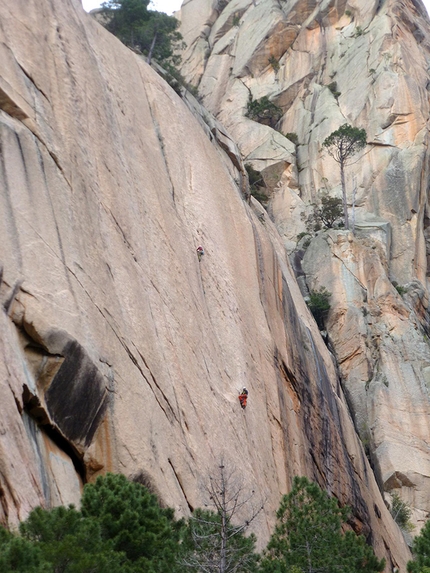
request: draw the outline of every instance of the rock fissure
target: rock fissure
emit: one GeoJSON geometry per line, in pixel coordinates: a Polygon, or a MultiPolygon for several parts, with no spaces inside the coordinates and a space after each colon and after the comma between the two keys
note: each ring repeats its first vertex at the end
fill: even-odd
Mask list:
{"type": "Polygon", "coordinates": [[[190,503],[185,490],[183,486],[182,482],[170,458],[168,458],[168,462],[175,477],[177,483],[187,504],[190,513],[193,513],[194,509],[194,508],[190,503]]]}

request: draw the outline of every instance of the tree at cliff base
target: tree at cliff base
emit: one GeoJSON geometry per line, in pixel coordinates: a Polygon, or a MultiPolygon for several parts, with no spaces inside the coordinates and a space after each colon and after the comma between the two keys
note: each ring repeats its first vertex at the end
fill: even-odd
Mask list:
{"type": "Polygon", "coordinates": [[[181,534],[184,523],[173,518],[173,510],[160,507],[157,498],[142,484],[131,482],[121,475],[108,474],[98,478],[94,484],[87,484],[84,489],[81,512],[71,506],[46,510],[39,507],[33,510],[26,521],[20,524],[20,535],[10,533],[0,528],[0,573],[175,573],[181,571],[179,556],[182,550],[181,534]]]}
{"type": "Polygon", "coordinates": [[[247,492],[240,477],[233,467],[229,469],[222,461],[217,469],[210,474],[206,490],[209,498],[208,503],[216,511],[198,509],[194,511],[192,516],[189,520],[187,531],[184,541],[185,554],[181,561],[185,570],[201,573],[256,573],[259,556],[255,551],[256,535],[245,535],[246,530],[255,519],[262,509],[262,503],[253,506],[252,500],[254,491],[247,492]]]}
{"type": "Polygon", "coordinates": [[[84,517],[90,517],[96,520],[100,525],[103,539],[110,540],[115,551],[124,553],[128,561],[133,564],[133,570],[145,572],[153,570],[162,573],[174,573],[177,569],[178,554],[180,550],[180,541],[183,522],[174,520],[174,509],[161,507],[155,495],[151,494],[146,487],[138,483],[131,482],[123,475],[108,474],[97,478],[95,484],[89,484],[85,487],[81,503],[81,510],[84,517]]]}
{"type": "Polygon", "coordinates": [[[342,526],[348,519],[350,511],[347,507],[339,507],[337,500],[321,490],[317,484],[311,482],[305,477],[294,477],[292,492],[283,497],[277,515],[278,522],[267,548],[261,567],[261,573],[291,573],[295,572],[312,573],[376,573],[384,570],[385,562],[377,559],[371,547],[366,544],[364,538],[351,531],[342,532],[342,526]]]}

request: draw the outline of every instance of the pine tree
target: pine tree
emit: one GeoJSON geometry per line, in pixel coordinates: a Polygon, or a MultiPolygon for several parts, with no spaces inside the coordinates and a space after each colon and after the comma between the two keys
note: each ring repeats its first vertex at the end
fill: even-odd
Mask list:
{"type": "Polygon", "coordinates": [[[177,51],[182,49],[186,46],[182,41],[182,35],[178,32],[179,22],[175,17],[153,10],[148,10],[149,0],[108,0],[102,4],[106,18],[105,27],[126,45],[132,48],[138,48],[143,54],[147,55],[149,65],[153,56],[160,63],[174,65],[178,65],[181,59],[177,51]]]}
{"type": "Polygon", "coordinates": [[[42,557],[43,561],[50,565],[42,570],[48,572],[75,573],[128,573],[125,555],[113,551],[112,543],[103,539],[100,526],[95,519],[86,518],[72,506],[62,507],[46,510],[39,507],[32,511],[27,520],[20,525],[21,541],[33,544],[33,550],[37,550],[42,557]]]}
{"type": "Polygon", "coordinates": [[[366,145],[366,131],[363,129],[355,128],[348,124],[345,124],[333,132],[324,140],[323,145],[331,156],[339,163],[340,167],[343,206],[344,210],[344,217],[345,229],[349,229],[349,224],[347,206],[346,190],[344,169],[348,159],[354,155],[366,145]]]}
{"type": "Polygon", "coordinates": [[[94,518],[100,525],[102,538],[111,541],[115,551],[124,553],[129,561],[133,564],[133,571],[140,571],[145,572],[154,570],[158,573],[172,573],[177,570],[177,566],[183,522],[174,521],[174,511],[169,508],[161,508],[155,495],[151,494],[148,489],[139,483],[131,482],[123,475],[106,474],[97,478],[96,482],[85,486],[81,502],[81,511],[84,516],[94,518]]]}
{"type": "Polygon", "coordinates": [[[3,573],[42,573],[49,571],[47,562],[43,558],[42,553],[39,548],[29,541],[17,535],[10,533],[0,526],[0,571],[3,573]]]}
{"type": "Polygon", "coordinates": [[[304,573],[374,573],[384,570],[385,560],[380,561],[376,558],[371,547],[366,544],[364,538],[350,531],[342,534],[342,525],[348,518],[350,511],[348,507],[340,508],[336,500],[320,489],[318,485],[309,481],[304,477],[295,477],[291,492],[282,499],[277,515],[278,523],[269,543],[261,567],[261,573],[291,573],[300,571],[304,573]]]}
{"type": "Polygon", "coordinates": [[[408,562],[407,569],[409,573],[430,573],[430,519],[424,526],[419,535],[414,538],[412,549],[412,552],[414,556],[414,560],[408,562]]]}

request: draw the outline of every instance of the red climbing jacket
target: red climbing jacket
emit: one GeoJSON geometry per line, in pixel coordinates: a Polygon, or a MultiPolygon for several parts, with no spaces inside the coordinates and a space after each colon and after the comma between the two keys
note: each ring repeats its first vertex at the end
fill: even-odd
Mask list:
{"type": "Polygon", "coordinates": [[[242,393],[238,396],[242,409],[245,409],[247,404],[247,399],[248,395],[244,393],[242,393]]]}

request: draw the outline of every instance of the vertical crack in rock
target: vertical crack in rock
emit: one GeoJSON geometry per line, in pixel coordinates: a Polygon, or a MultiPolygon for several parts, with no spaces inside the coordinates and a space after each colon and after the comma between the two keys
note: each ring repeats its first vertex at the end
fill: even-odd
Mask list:
{"type": "MultiPolygon", "coordinates": [[[[172,200],[175,204],[175,189],[170,170],[168,162],[168,157],[166,156],[164,139],[158,122],[156,117],[151,103],[147,93],[146,94],[146,99],[147,101],[155,132],[160,145],[160,149],[163,160],[168,178],[170,183],[172,200]]],[[[145,78],[142,77],[142,85],[146,86],[145,78]]]]}
{"type": "Polygon", "coordinates": [[[191,513],[194,511],[194,508],[190,503],[188,499],[184,488],[182,484],[182,482],[177,472],[176,471],[170,458],[168,458],[168,462],[171,468],[179,486],[181,490],[185,500],[191,513]]]}
{"type": "MultiPolygon", "coordinates": [[[[145,359],[137,347],[136,349],[146,368],[150,376],[152,381],[159,392],[163,398],[165,403],[168,407],[168,409],[173,416],[177,423],[180,424],[180,422],[176,414],[167,397],[161,388],[149,367],[145,359]]],[[[170,422],[172,421],[167,414],[166,410],[161,404],[154,390],[146,377],[142,374],[153,392],[155,397],[161,408],[162,408],[170,422]]],[[[139,366],[139,370],[142,371],[139,366]]]]}

